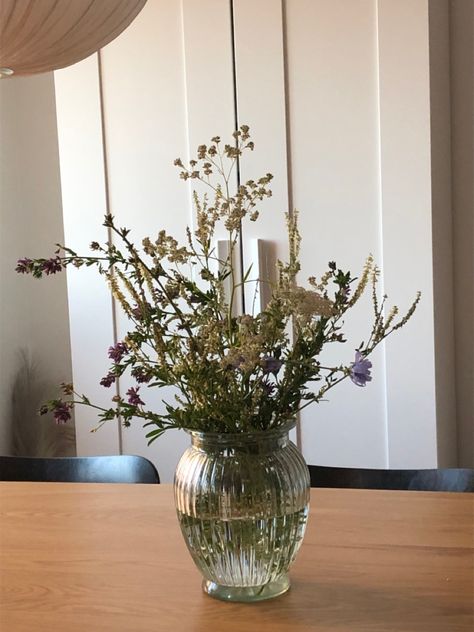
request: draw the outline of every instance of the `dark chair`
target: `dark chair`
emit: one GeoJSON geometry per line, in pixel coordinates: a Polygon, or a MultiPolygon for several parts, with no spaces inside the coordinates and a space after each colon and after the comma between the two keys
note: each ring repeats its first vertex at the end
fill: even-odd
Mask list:
{"type": "Polygon", "coordinates": [[[310,478],[312,487],[330,488],[348,488],[371,489],[400,490],[435,491],[468,492],[474,492],[474,469],[455,469],[392,470],[346,468],[309,465],[310,478]]]}
{"type": "Polygon", "coordinates": [[[0,456],[0,481],[60,482],[123,483],[160,483],[158,472],[152,462],[145,458],[140,456],[117,455],[116,456],[72,457],[46,458],[5,456],[0,456]]]}

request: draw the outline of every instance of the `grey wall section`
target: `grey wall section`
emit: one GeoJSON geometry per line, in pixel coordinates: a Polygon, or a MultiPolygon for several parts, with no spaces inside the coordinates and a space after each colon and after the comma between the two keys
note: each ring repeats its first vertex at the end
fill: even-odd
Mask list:
{"type": "Polygon", "coordinates": [[[451,80],[452,162],[452,175],[454,287],[456,370],[456,387],[459,465],[474,467],[474,259],[474,50],[473,46],[474,30],[474,3],[469,0],[451,0],[450,9],[451,80]]]}
{"type": "Polygon", "coordinates": [[[436,375],[437,428],[438,444],[438,465],[444,467],[456,466],[458,458],[457,448],[455,383],[455,354],[453,268],[453,236],[451,170],[451,124],[449,2],[444,0],[429,3],[430,57],[431,144],[432,198],[433,277],[436,375]]]}
{"type": "MultiPolygon", "coordinates": [[[[66,275],[60,275],[39,281],[18,275],[14,270],[16,259],[25,256],[36,257],[53,255],[54,244],[63,240],[63,228],[55,108],[54,85],[52,73],[33,77],[8,79],[0,81],[0,370],[0,453],[11,453],[11,399],[13,386],[24,366],[23,351],[37,367],[31,377],[35,383],[31,386],[39,395],[54,392],[55,384],[71,379],[71,366],[67,301],[66,275]]],[[[22,415],[27,413],[33,402],[23,401],[21,405],[22,415]]]]}

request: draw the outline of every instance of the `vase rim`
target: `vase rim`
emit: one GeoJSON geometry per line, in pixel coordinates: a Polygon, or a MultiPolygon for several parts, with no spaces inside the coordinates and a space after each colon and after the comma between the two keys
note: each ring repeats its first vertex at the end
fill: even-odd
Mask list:
{"type": "Polygon", "coordinates": [[[241,441],[247,439],[251,440],[266,439],[280,436],[290,431],[296,426],[297,420],[293,419],[285,424],[266,430],[259,430],[244,432],[237,432],[229,433],[225,432],[205,431],[184,428],[185,432],[189,434],[193,437],[201,437],[212,440],[221,438],[227,441],[234,439],[237,441],[241,441]]]}

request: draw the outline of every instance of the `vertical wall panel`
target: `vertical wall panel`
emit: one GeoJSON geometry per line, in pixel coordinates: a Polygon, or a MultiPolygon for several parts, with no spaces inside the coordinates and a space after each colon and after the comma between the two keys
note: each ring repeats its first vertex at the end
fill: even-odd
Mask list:
{"type": "MultiPolygon", "coordinates": [[[[101,51],[104,118],[110,209],[120,226],[131,228],[130,238],[138,247],[145,236],[155,240],[160,229],[164,229],[180,241],[184,240],[186,225],[192,222],[186,187],[172,161],[179,155],[185,158],[187,144],[182,37],[181,4],[178,0],[156,0],[147,3],[137,18],[123,34],[101,51]]],[[[123,453],[142,454],[155,462],[163,481],[171,480],[178,457],[184,450],[189,438],[182,432],[172,430],[148,447],[141,420],[134,419],[131,427],[122,429],[123,453]]],[[[141,396],[148,408],[157,412],[166,412],[161,399],[173,400],[172,389],[147,389],[145,384],[141,389],[141,396]]],[[[133,325],[117,306],[117,337],[121,341],[133,325]]],[[[119,379],[122,397],[135,382],[129,375],[119,379]]],[[[114,235],[114,243],[121,248],[120,239],[114,235]]]]}
{"type": "MultiPolygon", "coordinates": [[[[229,4],[211,0],[199,3],[161,0],[148,3],[126,32],[101,52],[108,179],[111,211],[122,225],[132,228],[132,237],[138,244],[145,235],[156,238],[158,231],[163,228],[184,244],[186,226],[193,226],[193,211],[191,203],[192,185],[182,182],[173,161],[178,155],[185,160],[194,155],[198,144],[205,143],[215,134],[230,135],[234,127],[231,32],[229,4]],[[201,42],[212,42],[213,46],[203,46],[201,42]]],[[[137,419],[130,428],[122,430],[123,452],[142,454],[154,460],[164,481],[171,480],[178,459],[190,440],[184,432],[172,431],[159,438],[150,448],[146,446],[145,432],[137,419]]],[[[173,389],[147,389],[142,387],[142,397],[150,409],[164,412],[163,399],[173,402],[173,389]]],[[[122,340],[131,325],[118,309],[118,338],[122,340]]],[[[122,394],[135,382],[125,377],[119,381],[122,394]]]]}
{"type": "Polygon", "coordinates": [[[458,434],[459,464],[464,467],[474,467],[474,284],[474,185],[473,181],[474,167],[474,3],[463,0],[450,0],[450,70],[452,121],[452,185],[454,256],[454,284],[456,375],[456,394],[458,434]]]}
{"type": "Polygon", "coordinates": [[[66,275],[60,274],[39,281],[31,276],[19,275],[15,271],[15,261],[21,257],[45,257],[53,255],[55,242],[64,242],[53,73],[43,73],[0,83],[0,454],[14,454],[17,448],[35,448],[38,454],[47,447],[44,442],[34,445],[46,430],[57,432],[58,440],[54,447],[59,455],[65,447],[69,453],[76,448],[73,444],[64,445],[59,437],[70,429],[65,427],[47,428],[51,420],[37,418],[37,407],[48,397],[54,396],[61,381],[71,381],[71,360],[66,275]],[[19,386],[31,394],[30,402],[18,398],[19,386]],[[40,402],[33,396],[37,391],[40,402]]]}
{"type": "MultiPolygon", "coordinates": [[[[246,222],[243,227],[244,233],[243,254],[244,270],[252,264],[256,273],[255,243],[258,238],[266,241],[274,265],[277,257],[285,261],[289,255],[284,214],[289,211],[285,92],[282,9],[280,0],[263,0],[257,4],[251,0],[234,0],[234,9],[237,103],[238,123],[249,125],[255,145],[255,151],[246,153],[240,167],[242,182],[270,173],[275,177],[271,183],[272,197],[260,204],[261,214],[256,222],[246,222]]],[[[249,284],[246,296],[246,312],[251,313],[255,286],[249,284]]]]}
{"type": "MultiPolygon", "coordinates": [[[[185,103],[187,120],[188,156],[195,157],[198,144],[209,144],[211,138],[217,135],[221,137],[222,143],[231,142],[235,123],[232,38],[231,5],[229,1],[215,0],[205,0],[199,3],[192,0],[182,0],[183,36],[183,45],[185,65],[184,85],[185,89],[185,103]]],[[[190,202],[193,189],[211,196],[212,190],[191,179],[188,189],[190,202]]],[[[228,240],[228,234],[223,225],[219,224],[216,227],[216,239],[228,240]]],[[[235,169],[231,181],[231,187],[237,184],[235,169]]]]}
{"type": "MultiPolygon", "coordinates": [[[[234,98],[233,54],[232,35],[231,1],[207,0],[197,3],[192,0],[182,0],[183,46],[185,65],[184,87],[187,122],[188,158],[196,158],[196,148],[203,143],[209,145],[212,137],[221,136],[221,148],[227,143],[233,144],[232,134],[236,125],[236,118],[234,98]]],[[[188,180],[189,205],[192,205],[192,197],[194,189],[200,196],[207,194],[212,201],[214,192],[210,188],[196,180],[188,180]]],[[[229,234],[221,221],[215,227],[214,248],[218,246],[218,241],[228,242],[229,234]]],[[[236,291],[233,296],[233,314],[237,315],[242,309],[241,292],[236,291]]],[[[236,273],[240,264],[239,243],[232,254],[236,273]]],[[[231,191],[237,188],[237,169],[230,174],[229,185],[231,191]]],[[[220,243],[220,249],[224,248],[227,254],[228,243],[220,243]]],[[[224,166],[227,170],[230,164],[225,158],[224,166]]],[[[195,282],[201,283],[199,276],[195,282]]]]}
{"type": "MultiPolygon", "coordinates": [[[[257,4],[251,0],[234,0],[235,58],[236,97],[238,125],[248,124],[256,149],[252,152],[246,152],[240,166],[241,181],[258,178],[270,172],[274,177],[270,185],[272,197],[259,203],[260,216],[256,222],[243,221],[243,268],[245,272],[252,266],[249,279],[256,278],[259,270],[259,250],[258,239],[263,241],[260,251],[260,256],[265,259],[270,283],[276,282],[276,259],[286,261],[288,257],[288,244],[285,215],[290,210],[287,152],[283,14],[281,0],[262,0],[257,4]]],[[[245,290],[245,311],[250,314],[260,309],[259,296],[254,283],[247,283],[245,290]]],[[[296,432],[291,437],[296,442],[296,432]]]]}
{"type": "Polygon", "coordinates": [[[458,381],[455,371],[454,342],[453,237],[453,221],[452,186],[451,133],[450,54],[449,31],[450,21],[448,0],[429,3],[430,111],[432,224],[434,329],[436,398],[436,418],[438,466],[457,466],[456,406],[455,385],[458,381]]]}
{"type": "Polygon", "coordinates": [[[379,0],[378,5],[378,25],[380,104],[381,172],[383,227],[383,264],[386,287],[402,308],[407,307],[416,288],[422,291],[422,300],[416,315],[403,331],[387,342],[387,397],[389,465],[393,467],[432,467],[437,465],[437,440],[435,384],[433,278],[431,169],[428,1],[414,3],[409,0],[379,0]]]}
{"type": "MultiPolygon", "coordinates": [[[[103,155],[100,92],[97,55],[93,55],[84,61],[69,68],[55,72],[56,99],[65,242],[69,247],[83,254],[90,253],[89,245],[92,240],[107,241],[107,230],[101,225],[106,211],[106,191],[103,155]]],[[[107,347],[114,343],[111,296],[106,284],[95,269],[82,268],[77,270],[71,267],[68,271],[68,290],[74,388],[100,405],[110,406],[110,396],[98,383],[107,372],[108,368],[107,347]]],[[[117,422],[111,421],[98,432],[91,435],[90,430],[97,425],[97,417],[93,409],[78,406],[75,413],[77,450],[78,455],[110,454],[119,453],[119,435],[117,422]]]]}
{"type": "Polygon", "coordinates": [[[183,0],[183,43],[186,69],[185,76],[187,119],[187,128],[190,152],[194,155],[197,146],[216,135],[221,135],[223,140],[229,138],[234,130],[235,119],[234,114],[234,93],[230,2],[218,0],[206,0],[197,3],[193,0],[183,0]]]}
{"type": "MultiPolygon", "coordinates": [[[[302,285],[308,276],[322,274],[331,260],[356,275],[361,269],[368,254],[372,252],[377,261],[381,261],[377,95],[376,20],[374,3],[363,0],[287,0],[285,4],[287,55],[287,93],[293,205],[299,210],[302,239],[302,285]]],[[[301,425],[303,451],[308,461],[325,465],[382,467],[386,465],[385,369],[382,350],[373,353],[373,381],[365,388],[359,388],[348,380],[328,392],[328,401],[303,410],[301,425]]],[[[345,328],[349,342],[333,345],[322,357],[324,364],[332,366],[353,361],[355,348],[369,336],[372,313],[370,300],[364,300],[347,314],[345,328]]]]}

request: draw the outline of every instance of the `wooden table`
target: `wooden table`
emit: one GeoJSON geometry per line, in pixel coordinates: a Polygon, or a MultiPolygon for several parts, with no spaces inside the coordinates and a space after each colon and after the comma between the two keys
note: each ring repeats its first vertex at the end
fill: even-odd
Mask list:
{"type": "Polygon", "coordinates": [[[352,632],[473,632],[473,496],[468,494],[313,489],[310,520],[305,541],[291,573],[292,588],[286,595],[271,601],[248,605],[218,602],[201,593],[201,579],[188,554],[175,517],[171,486],[26,483],[0,483],[0,632],[140,632],[144,631],[261,632],[343,631],[352,632]]]}

